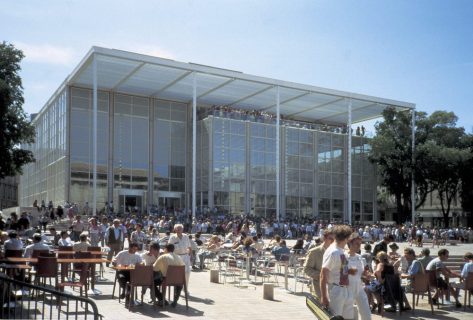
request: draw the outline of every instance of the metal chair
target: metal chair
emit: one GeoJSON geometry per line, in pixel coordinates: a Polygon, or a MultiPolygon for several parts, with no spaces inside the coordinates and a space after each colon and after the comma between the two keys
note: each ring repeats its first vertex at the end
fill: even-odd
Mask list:
{"type": "MultiPolygon", "coordinates": [[[[186,305],[186,309],[188,309],[188,296],[186,280],[185,275],[185,266],[168,266],[167,270],[166,275],[163,279],[162,285],[162,295],[164,299],[166,292],[166,288],[170,286],[182,286],[184,290],[185,294],[186,305]]],[[[170,289],[168,295],[168,300],[170,300],[170,289]]],[[[176,288],[173,289],[176,290],[176,288]]]]}
{"type": "Polygon", "coordinates": [[[52,285],[51,278],[55,278],[55,286],[58,282],[58,263],[56,257],[45,257],[41,255],[38,258],[38,263],[36,268],[35,283],[36,285],[40,285],[41,279],[43,280],[42,285],[46,285],[46,279],[49,278],[49,284],[52,285]]]}
{"type": "MultiPolygon", "coordinates": [[[[130,302],[128,306],[129,310],[131,309],[132,303],[135,299],[135,292],[137,287],[150,287],[151,291],[151,297],[154,303],[156,296],[155,292],[154,277],[153,266],[136,265],[135,268],[130,271],[130,302]]],[[[143,291],[142,289],[141,298],[142,303],[143,301],[143,291]]]]}
{"type": "Polygon", "coordinates": [[[430,286],[429,275],[426,273],[418,273],[413,276],[413,277],[411,281],[411,292],[413,296],[412,299],[412,310],[414,314],[416,304],[418,304],[418,300],[420,294],[421,295],[428,293],[429,303],[431,307],[432,314],[434,313],[433,304],[431,294],[431,290],[430,286]],[[417,294],[417,298],[416,300],[416,296],[417,294]]]}
{"type": "Polygon", "coordinates": [[[465,292],[464,295],[464,310],[466,310],[467,296],[468,298],[468,306],[471,307],[471,296],[473,293],[473,272],[469,272],[468,275],[464,281],[464,286],[463,288],[465,292]]]}

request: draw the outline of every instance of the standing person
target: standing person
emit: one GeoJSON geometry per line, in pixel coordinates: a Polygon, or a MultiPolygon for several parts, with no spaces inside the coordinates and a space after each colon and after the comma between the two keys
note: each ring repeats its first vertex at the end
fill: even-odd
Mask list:
{"type": "MultiPolygon", "coordinates": [[[[110,261],[112,257],[122,250],[123,247],[124,237],[122,229],[120,225],[120,219],[114,219],[112,224],[107,230],[105,234],[105,244],[111,249],[108,253],[107,260],[110,261]]],[[[109,266],[109,262],[107,262],[106,265],[109,266]]]]}
{"type": "Polygon", "coordinates": [[[352,232],[351,227],[346,225],[336,225],[333,229],[333,233],[335,237],[335,245],[330,246],[324,253],[322,267],[320,284],[321,298],[321,303],[330,308],[334,315],[343,316],[344,319],[354,319],[353,297],[348,288],[349,281],[348,277],[349,273],[353,275],[356,271],[349,271],[348,266],[348,260],[344,252],[347,241],[352,232]]]}
{"type": "Polygon", "coordinates": [[[347,243],[349,248],[348,255],[348,264],[349,270],[352,269],[356,270],[356,273],[352,275],[349,275],[349,280],[348,289],[351,293],[358,308],[358,311],[360,316],[360,320],[371,320],[371,312],[370,307],[363,283],[361,278],[365,270],[365,263],[362,257],[358,253],[361,247],[362,242],[362,238],[359,234],[355,232],[349,238],[347,243]]]}
{"type": "Polygon", "coordinates": [[[88,230],[90,239],[91,246],[97,247],[99,245],[101,237],[101,227],[97,224],[97,220],[94,216],[93,218],[89,219],[89,226],[88,230]]]}
{"type": "Polygon", "coordinates": [[[80,234],[85,230],[85,226],[83,222],[82,223],[81,218],[78,214],[76,217],[76,219],[72,224],[71,240],[76,241],[80,240],[79,239],[80,234]]]}
{"type": "Polygon", "coordinates": [[[322,236],[323,240],[322,244],[314,248],[309,250],[304,263],[304,272],[308,277],[312,278],[312,287],[315,295],[320,299],[321,295],[320,288],[320,275],[322,268],[322,261],[324,253],[329,246],[335,241],[334,236],[331,229],[325,229],[322,236]]]}
{"type": "Polygon", "coordinates": [[[183,233],[183,224],[176,224],[174,227],[175,234],[171,235],[169,239],[168,243],[174,245],[174,252],[181,257],[186,267],[186,283],[188,289],[189,287],[189,278],[191,270],[191,263],[190,256],[192,252],[192,246],[188,235],[183,233]]]}
{"type": "Polygon", "coordinates": [[[142,231],[142,225],[143,224],[140,223],[136,224],[135,231],[132,232],[130,236],[130,241],[133,242],[138,243],[140,252],[142,249],[143,251],[143,246],[147,238],[146,234],[142,231]]]}

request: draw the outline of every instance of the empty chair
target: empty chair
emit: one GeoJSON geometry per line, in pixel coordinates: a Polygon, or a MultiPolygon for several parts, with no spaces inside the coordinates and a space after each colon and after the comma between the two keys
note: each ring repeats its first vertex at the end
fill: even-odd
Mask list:
{"type": "Polygon", "coordinates": [[[52,285],[51,278],[55,278],[55,285],[57,284],[58,268],[57,257],[45,257],[41,255],[38,258],[38,263],[36,268],[35,283],[37,285],[46,285],[46,279],[49,278],[49,284],[52,285]],[[42,282],[41,284],[41,280],[43,280],[42,282]]]}

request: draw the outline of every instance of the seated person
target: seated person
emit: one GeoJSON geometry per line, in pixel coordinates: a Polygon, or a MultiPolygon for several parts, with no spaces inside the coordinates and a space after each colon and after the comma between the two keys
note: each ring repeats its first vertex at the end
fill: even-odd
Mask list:
{"type": "Polygon", "coordinates": [[[160,246],[158,242],[151,242],[149,246],[149,250],[140,255],[145,266],[152,266],[159,256],[160,254],[160,246]]]}
{"type": "Polygon", "coordinates": [[[54,227],[50,227],[49,229],[50,235],[50,240],[54,246],[58,246],[58,242],[61,238],[60,233],[59,235],[54,227]]]}
{"type": "Polygon", "coordinates": [[[169,240],[171,233],[169,230],[165,232],[165,236],[159,239],[159,244],[161,247],[165,247],[167,244],[169,240]]]}
{"type": "Polygon", "coordinates": [[[410,309],[409,303],[405,296],[405,293],[409,293],[413,290],[411,288],[412,280],[416,274],[423,273],[425,272],[423,267],[420,261],[416,260],[415,251],[411,248],[404,248],[404,256],[409,266],[406,272],[401,273],[400,276],[401,279],[407,279],[407,284],[403,288],[404,294],[403,296],[405,309],[410,309]]]}
{"type": "Polygon", "coordinates": [[[213,235],[209,240],[204,250],[200,250],[202,251],[198,253],[200,268],[200,269],[204,269],[205,267],[205,259],[215,257],[218,252],[220,248],[221,242],[220,244],[220,239],[217,235],[213,235]]]}
{"type": "Polygon", "coordinates": [[[60,237],[61,237],[58,241],[58,246],[62,246],[67,247],[73,246],[73,244],[70,238],[69,237],[67,230],[64,230],[60,232],[60,237]]]}
{"type": "Polygon", "coordinates": [[[388,253],[389,257],[389,258],[392,264],[393,263],[397,261],[397,260],[401,258],[401,257],[397,251],[399,248],[399,247],[396,243],[392,242],[394,243],[389,244],[390,252],[388,253]]]}
{"type": "Polygon", "coordinates": [[[8,235],[9,239],[5,241],[4,246],[5,251],[8,250],[23,250],[23,243],[18,237],[18,235],[16,231],[11,231],[8,235]]]}
{"type": "MultiPolygon", "coordinates": [[[[142,262],[142,258],[136,253],[140,246],[136,243],[130,243],[128,250],[124,250],[119,252],[112,260],[112,264],[115,266],[129,266],[143,263],[142,262]]],[[[122,293],[120,295],[120,299],[126,298],[126,303],[130,302],[129,301],[130,295],[129,288],[128,284],[130,280],[130,270],[117,270],[117,276],[120,287],[122,289],[122,293]]]]}
{"type": "Polygon", "coordinates": [[[25,248],[25,252],[24,252],[23,256],[27,258],[31,258],[34,250],[50,250],[50,247],[42,242],[42,239],[41,234],[36,233],[36,234],[33,235],[33,244],[29,245],[25,248]]]}
{"type": "Polygon", "coordinates": [[[464,289],[465,285],[465,281],[469,274],[473,272],[473,253],[467,251],[464,255],[464,259],[466,262],[464,265],[460,274],[461,275],[460,282],[461,283],[457,283],[453,286],[457,289],[464,289]]]}
{"type": "MultiPolygon", "coordinates": [[[[159,257],[154,264],[153,268],[156,273],[159,272],[164,279],[166,277],[168,266],[172,265],[181,266],[185,266],[184,262],[180,256],[174,253],[174,248],[175,248],[173,244],[168,244],[165,248],[165,253],[159,256],[159,257]]],[[[174,293],[174,298],[172,304],[171,302],[172,307],[176,307],[180,294],[182,290],[182,286],[175,286],[174,293]]],[[[160,281],[158,276],[157,278],[155,273],[155,281],[156,291],[158,299],[158,304],[162,304],[164,296],[160,298],[160,292],[158,287],[162,282],[162,277],[160,281]]]]}
{"type": "Polygon", "coordinates": [[[364,245],[364,251],[361,255],[361,256],[364,260],[365,264],[365,267],[368,266],[368,269],[371,273],[372,271],[372,262],[373,258],[371,254],[371,250],[372,248],[370,244],[368,243],[364,245]]]}
{"type": "Polygon", "coordinates": [[[73,246],[73,250],[74,252],[87,251],[88,247],[90,247],[91,246],[89,242],[88,241],[88,237],[87,233],[83,233],[85,232],[81,233],[79,237],[79,241],[74,243],[73,246]]]}
{"type": "Polygon", "coordinates": [[[279,245],[275,246],[271,251],[274,256],[276,260],[280,261],[285,259],[285,257],[287,261],[289,258],[290,253],[290,249],[286,246],[286,244],[285,240],[281,240],[279,243],[279,245]]]}
{"type": "Polygon", "coordinates": [[[445,278],[456,277],[460,277],[460,275],[450,270],[444,263],[444,262],[448,260],[449,255],[449,251],[446,249],[440,249],[438,252],[438,257],[432,260],[427,266],[426,270],[435,271],[436,275],[437,282],[437,286],[440,290],[437,291],[432,298],[433,303],[437,304],[439,295],[441,290],[442,295],[445,290],[450,290],[451,295],[453,295],[456,301],[456,307],[461,307],[461,304],[458,299],[458,296],[455,291],[444,278],[440,277],[443,275],[445,278]]]}
{"type": "Polygon", "coordinates": [[[422,265],[424,270],[426,270],[427,266],[429,263],[429,262],[433,260],[434,258],[430,256],[430,251],[428,248],[424,248],[421,252],[422,257],[418,259],[419,261],[422,265]]]}

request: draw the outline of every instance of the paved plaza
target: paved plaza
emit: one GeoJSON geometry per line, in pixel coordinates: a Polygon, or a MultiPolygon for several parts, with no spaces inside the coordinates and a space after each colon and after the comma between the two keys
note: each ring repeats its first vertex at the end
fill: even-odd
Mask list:
{"type": "MultiPolygon", "coordinates": [[[[117,319],[121,318],[134,319],[164,318],[175,319],[182,319],[190,317],[206,319],[231,319],[235,320],[280,319],[315,319],[314,315],[305,307],[305,298],[308,288],[304,287],[304,293],[301,292],[301,284],[297,287],[298,293],[294,294],[284,290],[284,276],[279,276],[279,286],[274,289],[274,301],[263,300],[263,290],[262,285],[250,285],[240,288],[232,284],[222,284],[210,283],[210,270],[192,272],[190,280],[190,290],[189,309],[185,308],[185,300],[182,296],[176,309],[169,306],[165,308],[153,306],[147,303],[149,299],[149,293],[145,297],[145,304],[132,308],[131,313],[126,309],[123,300],[120,304],[117,299],[111,299],[114,275],[114,270],[105,267],[105,276],[107,280],[98,283],[97,288],[102,291],[102,295],[90,297],[96,302],[100,312],[106,319],[117,319]]],[[[401,316],[397,313],[385,312],[385,318],[398,319],[473,319],[473,308],[467,308],[466,313],[463,308],[458,309],[452,306],[443,306],[439,309],[434,308],[434,315],[432,315],[426,298],[421,298],[415,314],[411,311],[403,312],[401,316]]],[[[456,246],[446,246],[452,255],[460,255],[467,251],[473,251],[473,244],[461,244],[456,246]]],[[[288,285],[290,289],[294,288],[294,282],[290,276],[288,285]]],[[[408,244],[400,244],[400,252],[408,244]]],[[[434,257],[438,249],[430,249],[434,257]]],[[[373,319],[381,319],[379,315],[374,315],[373,319]]],[[[420,252],[421,248],[415,248],[416,253],[420,252]]],[[[413,296],[409,295],[407,299],[411,300],[413,296]]],[[[460,299],[463,304],[463,295],[460,299]]]]}

